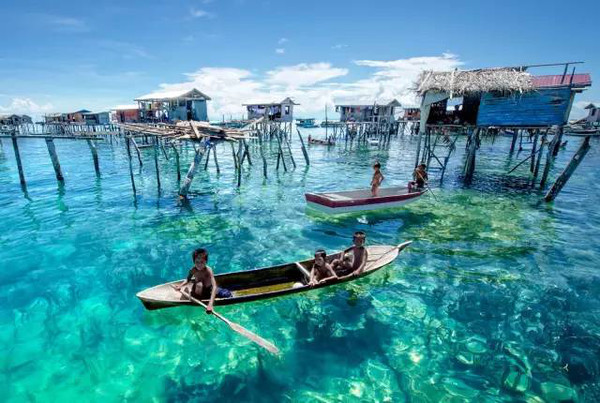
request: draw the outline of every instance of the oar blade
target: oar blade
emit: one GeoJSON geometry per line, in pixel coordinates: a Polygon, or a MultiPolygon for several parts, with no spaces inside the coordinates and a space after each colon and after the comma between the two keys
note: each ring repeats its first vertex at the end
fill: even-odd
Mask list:
{"type": "Polygon", "coordinates": [[[247,338],[275,355],[279,355],[280,351],[275,345],[268,341],[253,333],[247,329],[236,323],[228,322],[231,329],[247,338]]]}

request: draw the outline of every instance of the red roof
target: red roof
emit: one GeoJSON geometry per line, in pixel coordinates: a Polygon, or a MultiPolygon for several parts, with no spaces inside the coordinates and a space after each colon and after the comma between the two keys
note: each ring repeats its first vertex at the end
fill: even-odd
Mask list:
{"type": "Polygon", "coordinates": [[[569,85],[577,87],[586,87],[591,86],[591,78],[590,74],[584,73],[586,74],[568,74],[563,77],[563,75],[556,75],[534,76],[533,79],[533,84],[535,88],[550,87],[569,86],[569,85]]]}

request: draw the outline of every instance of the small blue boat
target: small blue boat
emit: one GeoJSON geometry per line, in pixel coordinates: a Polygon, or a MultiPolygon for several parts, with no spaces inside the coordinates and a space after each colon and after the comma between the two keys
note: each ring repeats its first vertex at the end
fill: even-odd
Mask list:
{"type": "Polygon", "coordinates": [[[315,119],[313,118],[308,118],[304,119],[296,119],[296,124],[298,127],[307,128],[314,128],[318,127],[315,123],[315,119]]]}

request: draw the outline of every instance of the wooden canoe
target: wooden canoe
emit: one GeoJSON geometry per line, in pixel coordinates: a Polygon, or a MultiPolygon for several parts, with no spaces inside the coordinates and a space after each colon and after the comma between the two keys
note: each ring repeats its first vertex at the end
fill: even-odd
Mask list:
{"type": "MultiPolygon", "coordinates": [[[[404,248],[411,244],[411,240],[396,246],[390,246],[384,245],[367,247],[368,257],[366,268],[360,275],[340,280],[336,279],[310,287],[306,285],[307,281],[306,275],[295,263],[291,263],[265,268],[221,274],[215,276],[218,286],[229,290],[234,295],[229,298],[215,298],[214,306],[229,305],[271,298],[284,295],[305,292],[310,290],[334,285],[366,276],[380,269],[393,261],[404,248]]],[[[172,287],[184,280],[177,280],[143,290],[136,295],[148,310],[152,310],[183,305],[195,305],[172,287]]],[[[297,262],[308,271],[312,268],[313,259],[297,262]]],[[[339,256],[339,252],[328,256],[328,262],[339,256]]],[[[202,300],[207,304],[209,300],[202,300]]]]}
{"type": "Polygon", "coordinates": [[[330,214],[346,213],[399,207],[407,204],[416,200],[426,192],[426,189],[409,191],[407,187],[392,187],[379,189],[378,196],[373,197],[370,189],[366,189],[347,191],[319,193],[306,193],[305,196],[308,206],[319,211],[330,214]]]}

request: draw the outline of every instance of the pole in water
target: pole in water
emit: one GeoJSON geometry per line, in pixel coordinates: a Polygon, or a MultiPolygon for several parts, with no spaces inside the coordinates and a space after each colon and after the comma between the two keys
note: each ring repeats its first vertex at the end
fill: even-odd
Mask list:
{"type": "Polygon", "coordinates": [[[206,145],[202,144],[198,149],[196,149],[194,158],[189,168],[185,179],[183,184],[180,189],[179,194],[182,198],[187,198],[191,184],[198,167],[201,162],[204,153],[206,149],[206,145]]]}
{"type": "Polygon", "coordinates": [[[217,157],[216,144],[212,147],[213,153],[214,161],[216,168],[217,174],[221,173],[220,172],[220,169],[217,157]]]}
{"type": "Polygon", "coordinates": [[[554,200],[562,189],[585,156],[590,148],[590,136],[586,136],[579,149],[574,155],[570,161],[567,166],[556,181],[552,186],[545,196],[545,201],[550,202],[554,200]]]}
{"type": "Polygon", "coordinates": [[[64,183],[64,179],[55,146],[52,138],[46,137],[45,139],[50,156],[52,162],[56,177],[58,181],[64,183]]]}
{"type": "Polygon", "coordinates": [[[155,137],[154,142],[154,156],[155,166],[157,181],[157,185],[159,193],[160,193],[161,187],[160,176],[158,160],[159,149],[158,141],[158,137],[155,137]]]}
{"type": "Polygon", "coordinates": [[[90,139],[86,139],[87,143],[92,153],[95,171],[97,175],[100,175],[100,171],[99,162],[96,145],[90,139]]]}
{"type": "Polygon", "coordinates": [[[133,191],[135,198],[136,192],[136,190],[134,178],[132,164],[132,160],[130,148],[130,138],[126,136],[125,138],[126,142],[126,148],[128,157],[128,161],[130,173],[130,177],[133,191]]]}
{"type": "Polygon", "coordinates": [[[300,132],[298,128],[297,129],[297,133],[300,139],[301,143],[301,148],[306,162],[307,166],[310,165],[309,157],[306,149],[304,141],[300,132]]]}
{"type": "Polygon", "coordinates": [[[25,193],[27,192],[26,187],[26,182],[22,163],[19,150],[17,140],[16,133],[17,132],[13,131],[11,136],[16,160],[17,164],[20,182],[21,185],[25,193]]]}
{"type": "Polygon", "coordinates": [[[171,147],[173,148],[175,155],[176,164],[177,172],[177,181],[179,184],[181,180],[180,161],[179,153],[177,149],[177,148],[174,143],[171,143],[171,147]]]}

